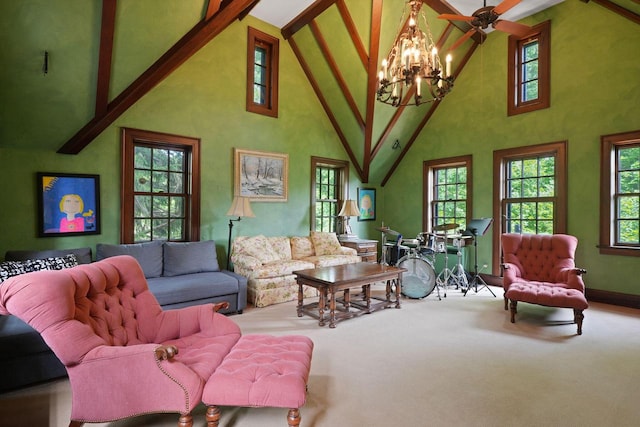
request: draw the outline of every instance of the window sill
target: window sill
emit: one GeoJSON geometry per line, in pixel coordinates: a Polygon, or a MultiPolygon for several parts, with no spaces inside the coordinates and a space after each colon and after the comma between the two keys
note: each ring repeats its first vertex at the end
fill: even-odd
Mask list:
{"type": "Polygon", "coordinates": [[[633,256],[640,257],[640,247],[635,248],[629,247],[624,247],[608,246],[600,245],[598,246],[600,254],[607,255],[629,256],[633,256]]]}

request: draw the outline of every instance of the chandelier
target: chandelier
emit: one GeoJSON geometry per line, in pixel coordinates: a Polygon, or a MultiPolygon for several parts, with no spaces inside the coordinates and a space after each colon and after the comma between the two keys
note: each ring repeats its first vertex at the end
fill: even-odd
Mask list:
{"type": "Polygon", "coordinates": [[[424,13],[420,11],[421,1],[412,0],[406,3],[396,41],[389,54],[382,62],[382,68],[379,73],[379,83],[377,93],[377,100],[395,107],[407,105],[417,105],[442,99],[452,88],[454,79],[451,73],[451,55],[446,55],[446,66],[443,68],[424,13]],[[409,90],[412,85],[416,85],[413,100],[409,99],[403,101],[403,97],[409,90]],[[408,25],[405,31],[404,24],[408,4],[410,10],[408,25]],[[419,17],[423,20],[426,31],[421,30],[418,24],[419,17]]]}

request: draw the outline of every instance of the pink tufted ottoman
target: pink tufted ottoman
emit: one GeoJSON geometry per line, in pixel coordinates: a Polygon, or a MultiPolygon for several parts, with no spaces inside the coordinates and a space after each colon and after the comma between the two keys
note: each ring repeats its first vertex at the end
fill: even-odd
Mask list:
{"type": "Polygon", "coordinates": [[[295,335],[277,337],[272,335],[243,335],[207,382],[204,388],[202,399],[203,403],[208,406],[206,417],[208,427],[218,427],[220,412],[218,406],[267,407],[278,407],[289,408],[287,419],[289,426],[299,426],[301,419],[299,408],[305,404],[307,382],[309,375],[313,346],[313,342],[308,337],[295,335]]]}
{"type": "Polygon", "coordinates": [[[519,301],[546,306],[553,307],[572,308],[574,311],[574,321],[577,325],[577,334],[582,335],[582,323],[584,318],[583,311],[588,308],[588,303],[585,296],[581,291],[574,289],[569,289],[555,286],[537,285],[516,282],[511,284],[504,297],[510,300],[511,318],[511,323],[515,323],[515,315],[517,312],[517,302],[519,301]]]}

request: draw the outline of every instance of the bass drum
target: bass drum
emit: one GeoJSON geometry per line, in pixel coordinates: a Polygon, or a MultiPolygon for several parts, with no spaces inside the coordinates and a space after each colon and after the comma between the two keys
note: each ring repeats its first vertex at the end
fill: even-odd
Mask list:
{"type": "Polygon", "coordinates": [[[434,289],[436,285],[436,275],[434,270],[430,263],[423,259],[412,256],[406,256],[399,260],[396,266],[408,270],[402,274],[402,287],[401,291],[403,295],[409,298],[423,298],[429,295],[434,289]]]}

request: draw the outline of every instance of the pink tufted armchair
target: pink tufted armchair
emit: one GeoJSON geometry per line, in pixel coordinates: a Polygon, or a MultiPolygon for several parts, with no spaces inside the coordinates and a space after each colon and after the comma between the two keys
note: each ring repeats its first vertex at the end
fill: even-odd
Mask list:
{"type": "Polygon", "coordinates": [[[586,273],[584,269],[576,268],[574,259],[578,241],[576,237],[564,234],[544,235],[506,233],[501,235],[503,258],[503,287],[505,292],[504,303],[505,310],[508,310],[508,300],[506,293],[513,283],[524,282],[530,284],[536,284],[578,290],[584,294],[585,287],[581,274],[586,273]]]}
{"type": "Polygon", "coordinates": [[[232,320],[214,311],[221,307],[209,304],[168,311],[163,311],[149,289],[139,264],[131,256],[117,256],[94,263],[58,271],[42,271],[13,277],[0,285],[0,313],[16,315],[37,330],[67,369],[72,391],[71,426],[80,426],[86,422],[106,422],[148,413],[175,412],[180,414],[178,426],[189,427],[194,424],[190,413],[201,401],[204,384],[241,336],[238,326],[232,320]]]}

